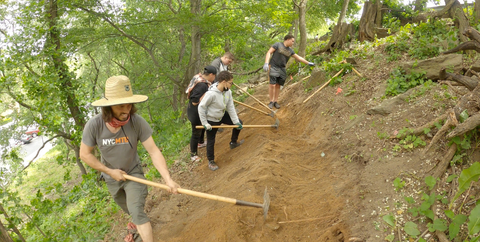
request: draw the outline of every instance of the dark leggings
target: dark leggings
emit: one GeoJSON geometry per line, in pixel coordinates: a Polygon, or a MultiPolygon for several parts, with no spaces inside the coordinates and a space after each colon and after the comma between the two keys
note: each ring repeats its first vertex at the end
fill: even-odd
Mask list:
{"type": "MultiPolygon", "coordinates": [[[[212,128],[212,130],[206,132],[207,136],[207,157],[209,161],[214,161],[214,150],[215,140],[216,134],[218,130],[217,128],[212,128]]],[[[230,125],[234,125],[227,111],[224,115],[222,118],[219,122],[208,121],[208,123],[212,125],[212,126],[217,125],[225,124],[230,125]]],[[[236,130],[238,129],[234,128],[232,130],[231,142],[235,143],[238,140],[239,134],[241,130],[236,130]]],[[[243,124],[243,122],[239,119],[239,123],[243,124]]]]}
{"type": "Polygon", "coordinates": [[[202,125],[199,117],[198,110],[198,105],[193,105],[190,101],[187,108],[187,115],[190,122],[191,122],[192,134],[190,141],[190,146],[191,154],[192,156],[197,155],[198,143],[202,140],[203,142],[204,133],[205,129],[196,129],[197,124],[198,125],[202,125]]]}

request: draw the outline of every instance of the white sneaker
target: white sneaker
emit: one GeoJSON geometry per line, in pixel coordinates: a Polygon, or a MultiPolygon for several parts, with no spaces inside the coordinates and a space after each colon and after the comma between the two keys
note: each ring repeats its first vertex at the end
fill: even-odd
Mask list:
{"type": "Polygon", "coordinates": [[[207,141],[204,141],[204,143],[198,143],[198,148],[202,148],[207,146],[207,141]]]}
{"type": "Polygon", "coordinates": [[[196,155],[194,156],[192,156],[191,159],[192,162],[197,162],[201,161],[201,158],[196,155]]]}

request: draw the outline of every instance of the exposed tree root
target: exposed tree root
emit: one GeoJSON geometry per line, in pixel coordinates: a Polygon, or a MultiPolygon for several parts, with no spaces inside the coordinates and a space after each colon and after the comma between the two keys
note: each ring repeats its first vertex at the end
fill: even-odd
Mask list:
{"type": "Polygon", "coordinates": [[[417,136],[423,134],[425,129],[430,129],[435,126],[435,123],[438,123],[447,118],[447,113],[444,114],[438,117],[434,120],[422,126],[415,129],[411,132],[403,134],[398,136],[393,136],[389,138],[396,139],[402,139],[406,137],[408,135],[413,134],[417,136]]]}
{"type": "Polygon", "coordinates": [[[475,129],[476,127],[480,125],[480,113],[477,113],[465,120],[466,121],[460,124],[445,137],[448,139],[450,139],[454,137],[460,136],[466,133],[471,130],[475,129]]]}
{"type": "Polygon", "coordinates": [[[439,163],[436,169],[432,175],[435,178],[439,178],[444,174],[450,163],[450,162],[455,154],[455,153],[457,149],[457,146],[454,142],[449,148],[447,152],[439,163]]]}
{"type": "Polygon", "coordinates": [[[478,78],[474,78],[456,74],[454,73],[448,73],[445,68],[442,68],[440,72],[440,79],[446,79],[448,78],[465,86],[471,91],[475,89],[479,83],[478,78]]]}
{"type": "Polygon", "coordinates": [[[428,151],[433,145],[433,144],[437,143],[438,140],[444,136],[446,132],[450,129],[451,126],[457,126],[458,124],[458,122],[452,109],[448,112],[448,116],[447,121],[442,127],[435,135],[429,145],[425,148],[423,152],[424,154],[428,152],[428,151]]]}

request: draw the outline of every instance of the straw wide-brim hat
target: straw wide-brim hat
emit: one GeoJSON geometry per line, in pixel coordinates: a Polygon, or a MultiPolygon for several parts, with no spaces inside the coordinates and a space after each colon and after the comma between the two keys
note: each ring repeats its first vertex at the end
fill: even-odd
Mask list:
{"type": "Polygon", "coordinates": [[[140,103],[146,101],[149,97],[145,95],[133,95],[131,83],[128,77],[122,75],[120,76],[113,76],[107,79],[105,86],[105,91],[104,96],[102,99],[92,102],[93,106],[103,107],[123,104],[127,104],[140,103]]]}

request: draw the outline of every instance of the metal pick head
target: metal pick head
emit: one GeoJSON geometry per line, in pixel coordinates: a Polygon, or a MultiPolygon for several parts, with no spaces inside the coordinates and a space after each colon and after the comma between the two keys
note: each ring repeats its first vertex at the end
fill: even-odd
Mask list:
{"type": "Polygon", "coordinates": [[[264,213],[264,220],[266,220],[267,215],[269,208],[270,202],[270,198],[269,196],[267,187],[265,188],[264,197],[263,209],[264,213]]]}
{"type": "Polygon", "coordinates": [[[280,119],[276,118],[276,121],[274,125],[273,125],[277,130],[279,126],[279,120],[280,119]]]}

